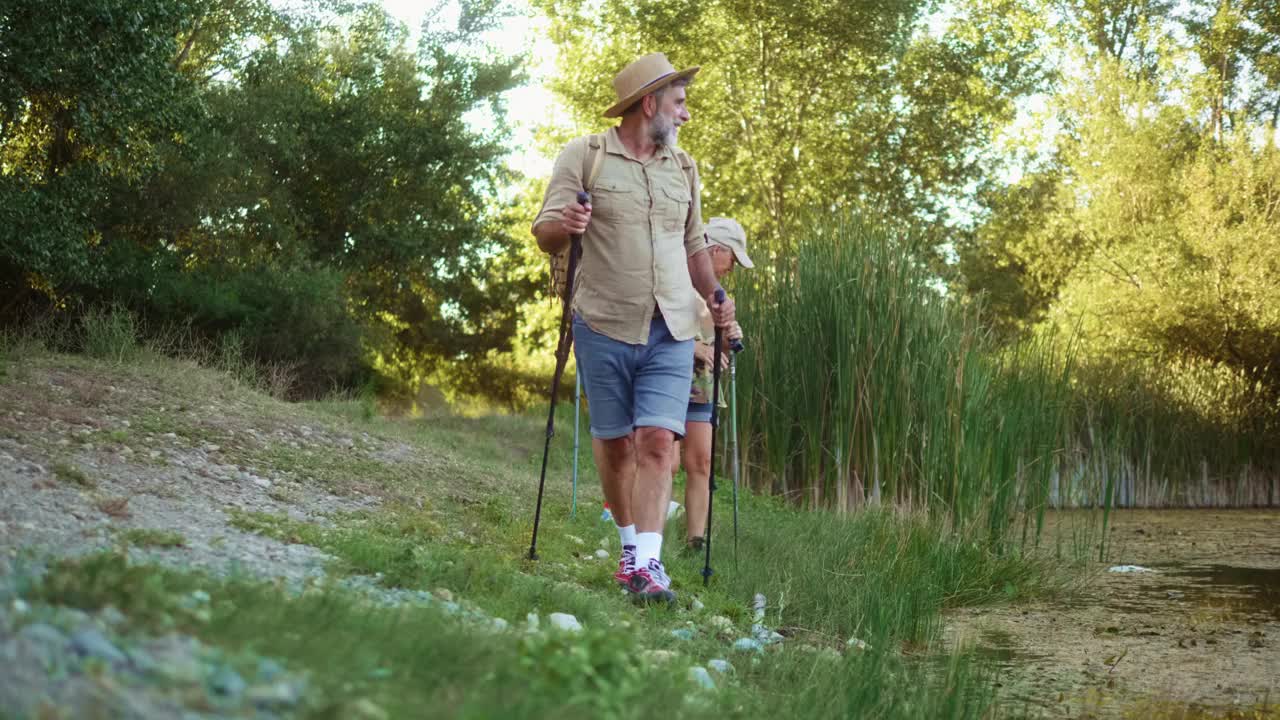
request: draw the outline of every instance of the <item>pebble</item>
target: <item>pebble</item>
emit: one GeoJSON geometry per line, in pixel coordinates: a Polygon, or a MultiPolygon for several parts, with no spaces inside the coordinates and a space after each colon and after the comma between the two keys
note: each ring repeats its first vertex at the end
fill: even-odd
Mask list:
{"type": "Polygon", "coordinates": [[[700,666],[694,666],[689,668],[688,675],[693,682],[703,689],[708,690],[716,690],[716,685],[707,668],[700,666]]]}
{"type": "Polygon", "coordinates": [[[846,642],[846,646],[850,648],[862,651],[867,651],[871,649],[867,643],[856,637],[852,637],[846,642]]]}
{"type": "Polygon", "coordinates": [[[603,559],[607,559],[609,556],[609,552],[603,549],[599,549],[594,552],[596,558],[603,559]]]}
{"type": "Polygon", "coordinates": [[[707,661],[707,667],[721,675],[733,674],[736,670],[728,660],[718,658],[707,661]]]}
{"type": "Polygon", "coordinates": [[[237,700],[246,692],[247,684],[239,674],[231,668],[224,665],[216,671],[209,681],[210,689],[219,696],[231,700],[237,700]]]}
{"type": "Polygon", "coordinates": [[[535,632],[539,630],[539,617],[537,613],[531,613],[533,612],[527,614],[526,621],[527,619],[527,628],[528,632],[535,632]]]}
{"type": "Polygon", "coordinates": [[[267,685],[256,685],[248,689],[245,695],[245,699],[252,704],[261,708],[278,708],[296,705],[300,700],[300,692],[293,684],[286,681],[267,685]]]}
{"type": "Polygon", "coordinates": [[[260,658],[257,667],[257,671],[256,675],[258,680],[264,682],[270,682],[283,675],[285,671],[283,666],[278,662],[269,658],[260,658]]]}
{"type": "Polygon", "coordinates": [[[731,632],[734,628],[734,624],[729,618],[722,616],[714,616],[709,619],[708,623],[716,632],[731,632]]]}
{"type": "Polygon", "coordinates": [[[510,626],[507,620],[500,618],[493,618],[490,623],[494,629],[499,632],[504,632],[509,629],[510,626]]]}
{"type": "Polygon", "coordinates": [[[123,624],[127,618],[120,610],[113,606],[108,605],[99,612],[99,617],[102,622],[108,626],[114,627],[123,624]]]}
{"type": "Polygon", "coordinates": [[[71,637],[72,647],[82,656],[99,659],[114,664],[124,664],[128,662],[128,658],[114,645],[96,629],[87,628],[75,632],[71,637]]]}
{"type": "Polygon", "coordinates": [[[698,612],[705,610],[705,605],[696,597],[691,600],[691,609],[698,612]]]}
{"type": "Polygon", "coordinates": [[[436,588],[433,592],[436,597],[445,602],[454,602],[454,596],[450,590],[443,588],[436,588]]]}
{"type": "Polygon", "coordinates": [[[739,638],[733,645],[734,650],[743,652],[750,651],[761,653],[764,648],[761,642],[754,638],[739,638]]]}
{"type": "Polygon", "coordinates": [[[549,616],[549,620],[552,626],[560,630],[571,632],[580,632],[583,628],[577,619],[573,615],[562,613],[553,613],[549,616]]]}
{"type": "Polygon", "coordinates": [[[387,712],[371,700],[363,698],[346,706],[341,717],[350,718],[353,720],[388,720],[390,717],[387,712]]]}
{"type": "Polygon", "coordinates": [[[657,664],[663,664],[673,660],[676,656],[675,651],[656,649],[650,649],[643,653],[644,657],[652,663],[657,664]]]}
{"type": "Polygon", "coordinates": [[[692,630],[685,628],[681,628],[670,631],[670,634],[677,639],[688,641],[694,639],[694,633],[692,630]]]}

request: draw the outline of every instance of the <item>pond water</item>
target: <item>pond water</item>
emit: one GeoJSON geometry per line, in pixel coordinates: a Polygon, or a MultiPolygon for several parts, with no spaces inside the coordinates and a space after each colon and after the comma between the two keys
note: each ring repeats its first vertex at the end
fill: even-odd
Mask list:
{"type": "MultiPolygon", "coordinates": [[[[1083,587],[1025,605],[961,610],[948,615],[948,640],[996,662],[1004,695],[1010,703],[1066,717],[1148,717],[1147,708],[1241,709],[1280,703],[1280,511],[1220,510],[1122,511],[1111,513],[1102,560],[1094,543],[1083,587]],[[1146,571],[1110,572],[1111,567],[1136,564],[1146,571]]],[[[1101,540],[1100,514],[1060,513],[1049,518],[1042,545],[1063,547],[1060,538],[1101,540]],[[1092,536],[1081,530],[1092,522],[1092,536]]]]}

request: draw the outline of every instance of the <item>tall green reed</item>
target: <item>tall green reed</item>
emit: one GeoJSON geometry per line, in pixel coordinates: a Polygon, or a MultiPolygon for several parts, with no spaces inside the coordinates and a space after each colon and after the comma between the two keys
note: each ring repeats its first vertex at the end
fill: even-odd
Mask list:
{"type": "Polygon", "coordinates": [[[1001,539],[1014,519],[1021,520],[1023,540],[1034,536],[1048,508],[1280,505],[1280,456],[1272,440],[1279,411],[1240,380],[1212,368],[1173,363],[1077,364],[1077,348],[1060,338],[1042,334],[1005,347],[983,329],[980,306],[960,304],[937,289],[930,272],[903,240],[852,215],[835,215],[806,224],[795,254],[737,279],[736,295],[752,350],[739,358],[740,433],[747,451],[745,474],[753,485],[808,506],[847,510],[884,503],[935,510],[948,520],[1001,539]]]}
{"type": "Polygon", "coordinates": [[[950,301],[933,286],[929,271],[892,235],[849,215],[825,218],[811,225],[797,252],[736,289],[752,350],[739,360],[742,431],[751,456],[749,481],[812,506],[846,510],[883,503],[943,510],[950,521],[1000,540],[1014,517],[1038,523],[1049,499],[1050,480],[1067,421],[1069,386],[1065,356],[1048,340],[1004,350],[982,329],[977,309],[950,301]]]}

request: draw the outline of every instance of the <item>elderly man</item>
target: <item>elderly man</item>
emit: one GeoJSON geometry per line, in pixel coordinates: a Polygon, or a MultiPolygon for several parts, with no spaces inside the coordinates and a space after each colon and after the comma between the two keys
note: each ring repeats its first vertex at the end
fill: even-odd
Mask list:
{"type": "Polygon", "coordinates": [[[683,436],[700,304],[705,301],[717,326],[728,327],[735,320],[732,301],[716,302],[715,294],[720,288],[713,271],[700,217],[700,185],[696,165],[676,144],[678,128],[691,118],[686,106],[686,86],[699,67],[677,71],[662,53],[651,54],[632,62],[613,81],[618,101],[603,114],[622,121],[601,136],[575,138],[558,156],[533,232],[541,249],[552,254],[566,247],[571,234],[583,235],[580,268],[571,299],[576,360],[591,406],[590,431],[596,442],[595,461],[624,547],[615,578],[638,600],[675,600],[661,560],[662,540],[671,488],[669,460],[674,441],[683,436]],[[575,196],[583,188],[592,194],[591,204],[579,205],[575,196]]]}

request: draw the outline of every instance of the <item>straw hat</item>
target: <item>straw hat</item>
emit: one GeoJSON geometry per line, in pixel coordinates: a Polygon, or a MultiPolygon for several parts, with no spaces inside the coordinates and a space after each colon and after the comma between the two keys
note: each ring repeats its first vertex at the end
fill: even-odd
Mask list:
{"type": "Polygon", "coordinates": [[[604,112],[604,117],[613,118],[621,116],[626,109],[639,99],[664,87],[679,79],[691,77],[700,70],[698,66],[677,71],[663,53],[651,53],[636,60],[627,66],[614,78],[613,83],[618,99],[616,103],[604,112]]]}

